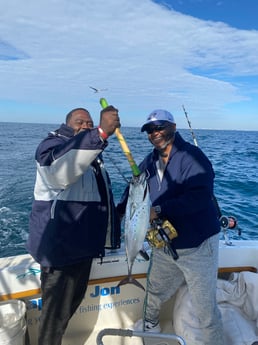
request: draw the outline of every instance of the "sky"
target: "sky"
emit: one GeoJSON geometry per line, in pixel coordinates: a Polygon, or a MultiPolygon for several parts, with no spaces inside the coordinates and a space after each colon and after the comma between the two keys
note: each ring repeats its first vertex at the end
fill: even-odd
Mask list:
{"type": "Polygon", "coordinates": [[[178,128],[187,128],[187,123],[182,106],[186,109],[193,128],[245,130],[258,130],[258,0],[252,0],[72,0],[0,0],[0,122],[48,123],[61,124],[70,110],[77,107],[88,108],[97,126],[101,108],[99,102],[100,97],[106,98],[107,102],[118,108],[122,126],[141,126],[149,113],[156,109],[166,109],[174,115],[178,128]],[[99,90],[96,93],[90,86],[99,90]]]}

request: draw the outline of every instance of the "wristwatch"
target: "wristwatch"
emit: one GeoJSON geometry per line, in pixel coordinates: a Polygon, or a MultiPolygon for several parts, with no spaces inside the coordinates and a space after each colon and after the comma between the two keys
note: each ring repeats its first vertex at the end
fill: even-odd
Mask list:
{"type": "Polygon", "coordinates": [[[158,216],[161,212],[161,206],[159,205],[155,206],[154,205],[154,209],[158,216]]]}

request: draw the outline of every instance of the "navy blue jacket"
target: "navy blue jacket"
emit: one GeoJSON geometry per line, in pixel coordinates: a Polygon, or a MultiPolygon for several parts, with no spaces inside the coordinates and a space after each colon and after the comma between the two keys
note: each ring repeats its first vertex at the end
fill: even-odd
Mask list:
{"type": "MultiPolygon", "coordinates": [[[[178,232],[178,237],[173,239],[174,247],[178,249],[197,247],[206,239],[220,231],[217,209],[213,200],[213,185],[215,175],[211,163],[202,151],[197,147],[185,141],[178,132],[175,135],[175,139],[164,173],[162,181],[160,181],[156,165],[159,155],[155,148],[143,161],[140,165],[141,171],[146,171],[150,193],[151,202],[153,206],[161,205],[161,217],[170,221],[178,232]]],[[[118,211],[122,214],[126,198],[118,207],[118,211]]]]}
{"type": "Polygon", "coordinates": [[[142,170],[147,170],[151,201],[153,206],[157,205],[161,205],[161,216],[170,221],[174,226],[178,233],[178,237],[173,240],[174,246],[178,249],[195,247],[201,244],[204,240],[220,231],[220,227],[216,210],[213,199],[213,185],[215,175],[211,163],[202,151],[197,147],[185,141],[177,131],[168,162],[161,182],[157,173],[156,163],[158,159],[158,152],[154,149],[145,159],[140,166],[142,170]]]}
{"type": "Polygon", "coordinates": [[[28,251],[41,266],[52,267],[59,267],[79,262],[89,257],[103,257],[105,252],[103,248],[118,248],[120,244],[120,224],[115,210],[109,177],[104,167],[100,154],[108,144],[99,137],[97,129],[87,130],[74,136],[73,129],[63,124],[57,131],[50,133],[46,139],[41,142],[36,151],[37,176],[34,191],[34,199],[29,224],[29,236],[26,247],[28,251]]]}

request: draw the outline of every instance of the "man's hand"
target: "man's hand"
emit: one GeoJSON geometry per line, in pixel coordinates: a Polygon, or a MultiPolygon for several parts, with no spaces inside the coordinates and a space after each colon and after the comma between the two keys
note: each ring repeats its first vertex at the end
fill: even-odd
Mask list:
{"type": "Polygon", "coordinates": [[[155,207],[151,207],[150,210],[150,222],[151,224],[154,219],[158,219],[159,217],[158,213],[156,212],[155,207]]]}
{"type": "Polygon", "coordinates": [[[115,132],[116,128],[120,128],[121,124],[120,125],[120,120],[118,114],[118,109],[117,109],[111,105],[102,110],[100,114],[100,120],[99,129],[100,133],[103,132],[107,137],[112,135],[115,132]]]}

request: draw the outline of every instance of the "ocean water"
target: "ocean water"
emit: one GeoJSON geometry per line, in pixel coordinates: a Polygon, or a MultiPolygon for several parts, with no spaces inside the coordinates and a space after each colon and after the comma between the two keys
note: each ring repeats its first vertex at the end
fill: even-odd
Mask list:
{"type": "MultiPolygon", "coordinates": [[[[215,181],[215,194],[223,215],[236,217],[241,231],[241,236],[234,230],[230,230],[230,236],[235,239],[258,239],[258,179],[257,175],[258,157],[258,131],[251,131],[194,130],[199,146],[212,161],[216,176],[215,181]]],[[[35,179],[35,166],[34,155],[36,147],[49,131],[57,129],[60,125],[44,124],[2,123],[0,125],[0,257],[12,256],[26,253],[24,245],[28,235],[28,220],[33,198],[33,191],[35,179]]],[[[117,139],[114,135],[109,141],[109,146],[104,152],[105,163],[111,178],[115,200],[117,203],[131,175],[130,167],[117,139]]],[[[121,130],[137,164],[141,163],[142,159],[152,148],[146,137],[146,133],[141,133],[139,128],[126,127],[121,130]]],[[[186,140],[193,142],[189,129],[177,129],[186,140]]]]}

